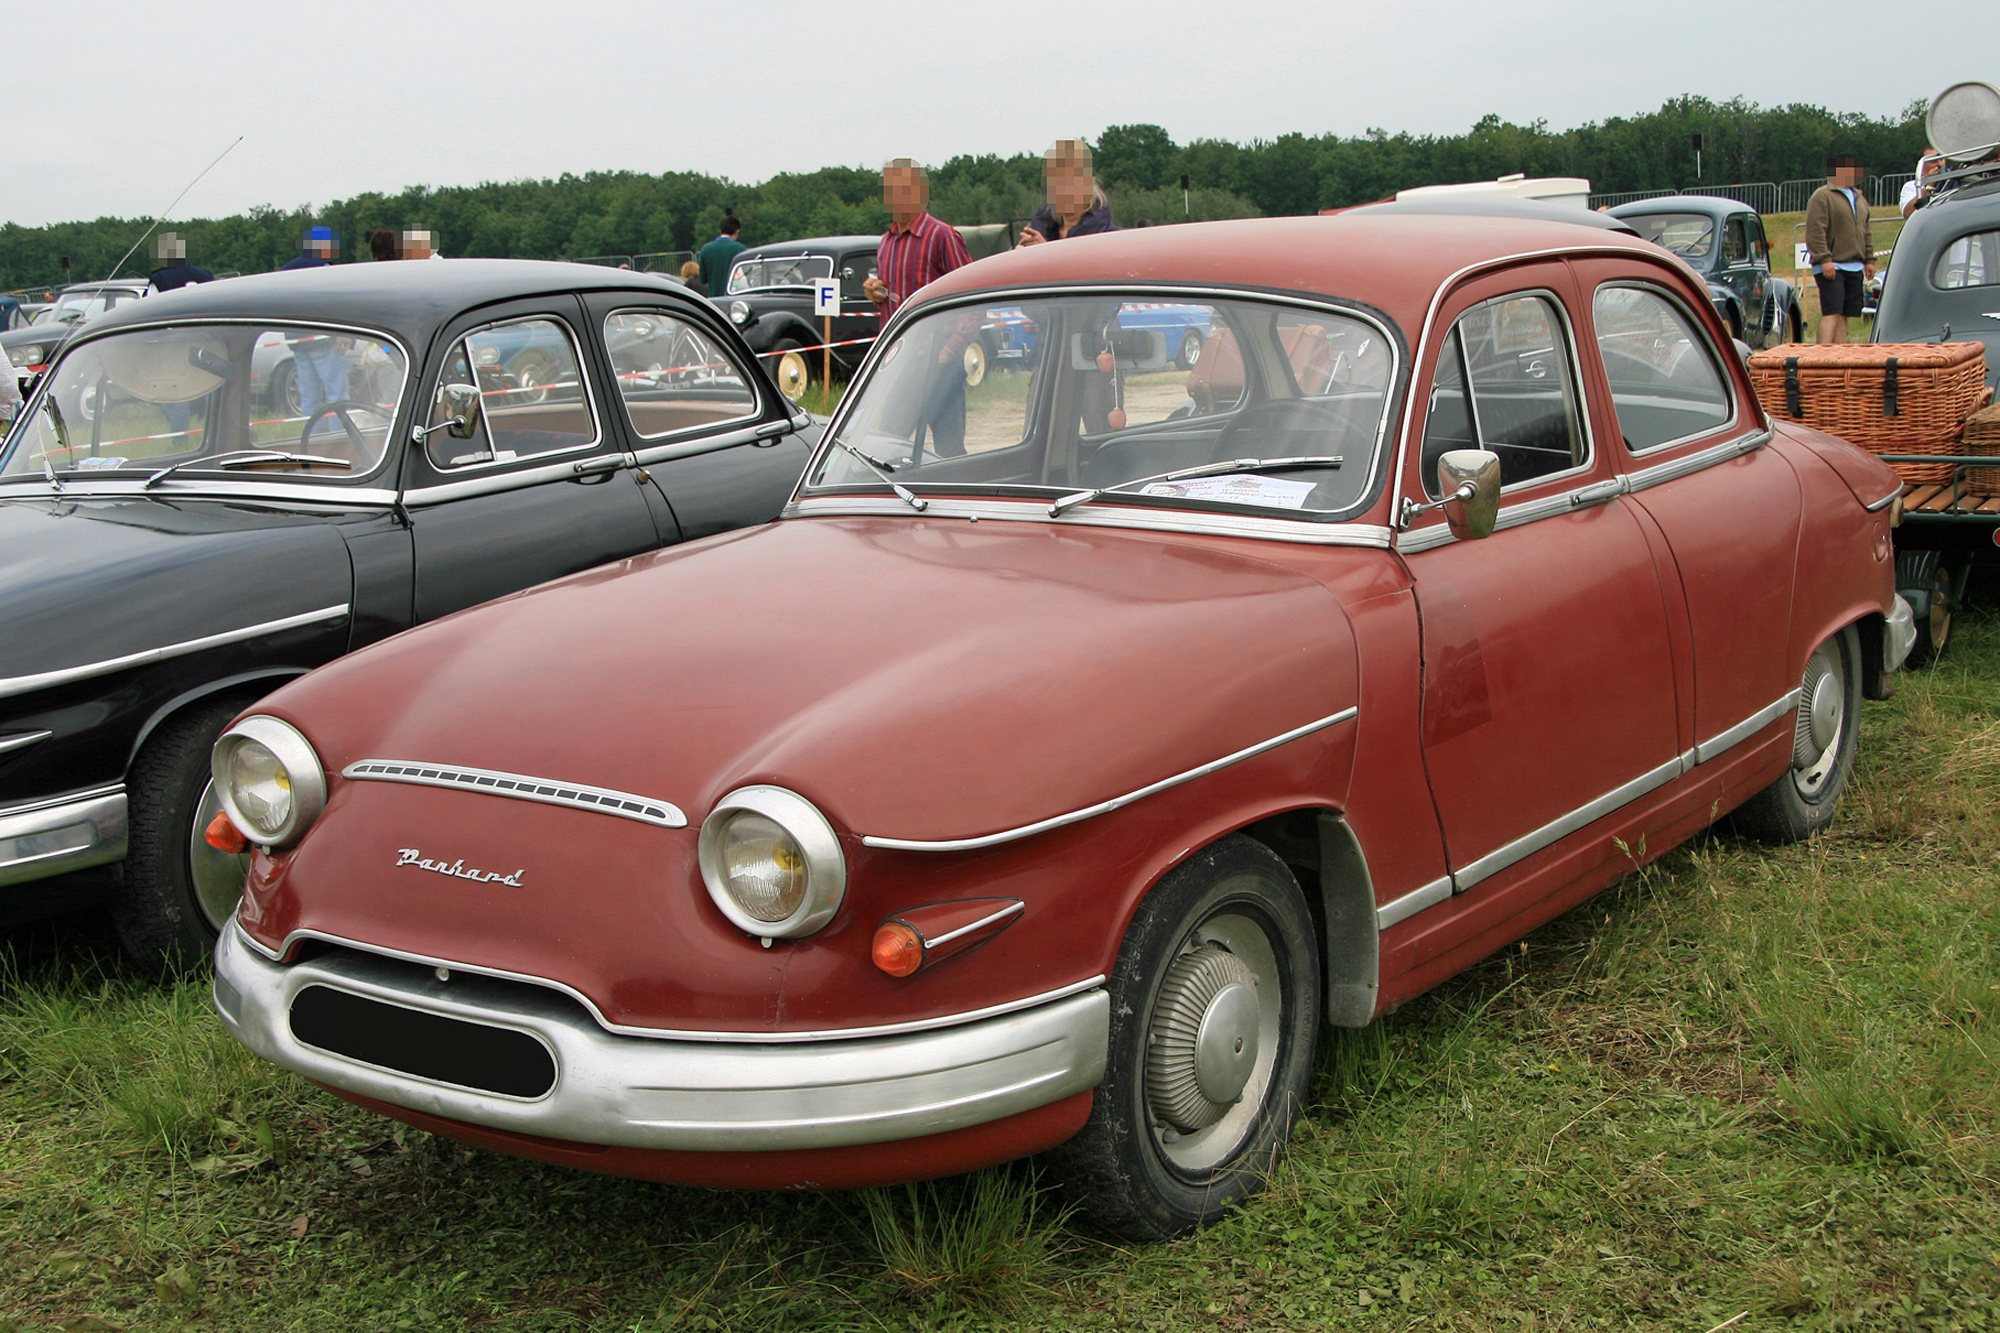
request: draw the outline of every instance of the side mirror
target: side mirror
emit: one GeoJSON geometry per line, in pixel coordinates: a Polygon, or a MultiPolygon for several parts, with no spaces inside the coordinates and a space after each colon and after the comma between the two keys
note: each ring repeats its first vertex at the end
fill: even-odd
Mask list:
{"type": "Polygon", "coordinates": [[[444,423],[449,437],[460,439],[470,439],[478,432],[483,410],[483,398],[476,386],[459,383],[449,383],[441,386],[441,399],[448,407],[448,420],[444,423]]]}
{"type": "Polygon", "coordinates": [[[1459,540],[1484,538],[1491,535],[1496,525],[1502,484],[1500,459],[1488,450],[1453,450],[1443,454],[1438,463],[1439,491],[1447,496],[1441,503],[1450,531],[1459,540]]]}

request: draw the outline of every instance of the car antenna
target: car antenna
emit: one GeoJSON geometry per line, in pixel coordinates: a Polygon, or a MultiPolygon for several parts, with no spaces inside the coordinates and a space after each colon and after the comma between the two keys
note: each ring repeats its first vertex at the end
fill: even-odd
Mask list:
{"type": "Polygon", "coordinates": [[[151,219],[147,228],[120,259],[104,280],[108,282],[115,278],[122,266],[194,186],[235,147],[242,142],[244,136],[240,136],[229,145],[183,189],[167,207],[151,219]]]}

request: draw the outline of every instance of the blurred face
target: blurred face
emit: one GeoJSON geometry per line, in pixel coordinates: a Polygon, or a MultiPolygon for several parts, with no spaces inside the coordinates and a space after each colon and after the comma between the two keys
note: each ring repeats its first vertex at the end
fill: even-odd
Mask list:
{"type": "Polygon", "coordinates": [[[1094,195],[1094,179],[1089,167],[1079,161],[1055,159],[1046,161],[1045,170],[1048,204],[1052,213],[1071,218],[1079,217],[1091,207],[1094,195]]]}
{"type": "Polygon", "coordinates": [[[1835,184],[1843,188],[1858,188],[1863,179],[1863,167],[1859,164],[1842,164],[1834,167],[1833,178],[1835,184]]]}
{"type": "Polygon", "coordinates": [[[896,225],[907,227],[923,212],[927,204],[927,188],[924,174],[921,170],[909,168],[889,168],[884,171],[884,204],[896,225]]]}
{"type": "Polygon", "coordinates": [[[431,233],[426,230],[411,230],[402,233],[401,252],[404,258],[413,259],[427,259],[433,252],[434,248],[431,233]]]}
{"type": "Polygon", "coordinates": [[[318,258],[330,260],[333,256],[333,242],[329,239],[315,238],[309,242],[308,249],[309,253],[318,258]]]}

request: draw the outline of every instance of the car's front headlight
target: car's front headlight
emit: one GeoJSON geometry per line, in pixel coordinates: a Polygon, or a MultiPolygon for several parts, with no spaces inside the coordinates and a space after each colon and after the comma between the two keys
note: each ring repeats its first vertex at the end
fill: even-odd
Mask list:
{"type": "Polygon", "coordinates": [[[775,786],[752,786],[735,791],[720,801],[704,822],[697,842],[700,867],[708,892],[726,917],[748,933],[770,938],[795,938],[816,932],[835,916],[844,896],[846,869],[838,838],[830,822],[802,796],[775,786]]]}
{"type": "Polygon", "coordinates": [[[729,308],[729,316],[733,323],[739,325],[746,325],[750,318],[750,309],[746,301],[737,300],[732,302],[729,308]]]}
{"type": "Polygon", "coordinates": [[[25,344],[9,349],[8,355],[11,365],[21,367],[42,364],[46,351],[45,345],[25,344]]]}
{"type": "Polygon", "coordinates": [[[213,751],[211,769],[217,793],[232,823],[248,840],[268,848],[287,846],[302,836],[324,807],[326,796],[325,773],[308,740],[291,725],[270,716],[252,715],[223,732],[213,751]]]}

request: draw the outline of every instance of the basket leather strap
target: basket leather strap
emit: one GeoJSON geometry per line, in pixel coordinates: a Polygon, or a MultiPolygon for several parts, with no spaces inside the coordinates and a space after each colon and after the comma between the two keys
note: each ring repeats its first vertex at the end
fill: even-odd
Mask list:
{"type": "Polygon", "coordinates": [[[1798,370],[1798,357],[1790,356],[1784,359],[1786,407],[1788,415],[1796,419],[1801,419],[1803,415],[1802,411],[1798,370]]]}
{"type": "Polygon", "coordinates": [[[1891,356],[1886,359],[1884,386],[1884,415],[1891,417],[1900,415],[1898,401],[1898,357],[1891,356]]]}

